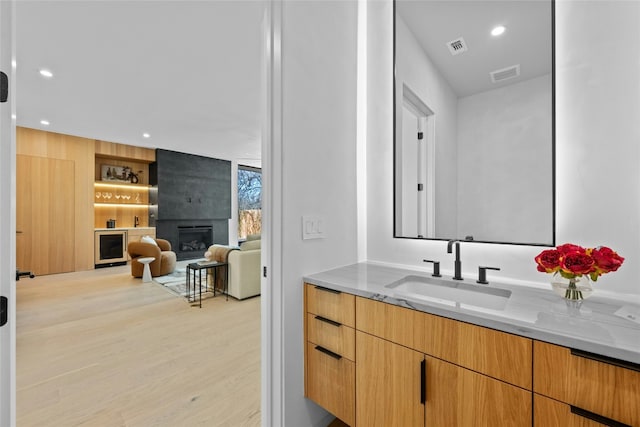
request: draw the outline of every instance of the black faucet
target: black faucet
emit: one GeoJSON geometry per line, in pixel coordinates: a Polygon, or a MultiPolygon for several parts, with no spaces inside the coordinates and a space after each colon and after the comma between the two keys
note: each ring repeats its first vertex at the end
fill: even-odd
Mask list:
{"type": "Polygon", "coordinates": [[[455,243],[455,254],[454,269],[454,273],[453,280],[463,280],[463,277],[461,275],[461,271],[460,248],[460,242],[457,240],[450,240],[447,245],[447,253],[452,253],[452,248],[455,243]]]}

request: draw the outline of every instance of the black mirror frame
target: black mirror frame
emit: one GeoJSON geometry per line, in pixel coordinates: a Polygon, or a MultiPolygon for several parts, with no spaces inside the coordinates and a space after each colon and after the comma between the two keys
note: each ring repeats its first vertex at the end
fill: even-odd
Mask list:
{"type": "MultiPolygon", "coordinates": [[[[550,247],[556,247],[556,54],[555,49],[556,39],[555,35],[556,31],[555,27],[556,21],[555,0],[549,0],[551,4],[551,27],[552,83],[552,116],[551,120],[552,126],[552,190],[553,194],[552,199],[552,235],[550,244],[542,243],[518,242],[495,241],[473,240],[463,240],[472,243],[482,243],[550,247]]],[[[392,71],[393,76],[392,83],[392,95],[393,111],[392,116],[393,172],[393,238],[404,239],[436,241],[447,241],[452,239],[440,238],[431,238],[399,236],[396,227],[397,222],[396,213],[396,178],[397,174],[396,143],[396,99],[397,95],[396,86],[396,13],[396,0],[393,0],[392,15],[392,25],[393,33],[392,48],[393,52],[392,71]]]]}

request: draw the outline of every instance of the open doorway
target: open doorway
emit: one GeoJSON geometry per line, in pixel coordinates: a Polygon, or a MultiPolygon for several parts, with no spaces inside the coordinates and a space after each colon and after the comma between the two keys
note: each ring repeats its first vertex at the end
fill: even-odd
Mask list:
{"type": "MultiPolygon", "coordinates": [[[[263,25],[265,1],[229,2],[96,2],[24,2],[16,10],[18,38],[27,44],[23,47],[19,44],[18,68],[26,71],[18,77],[20,98],[17,117],[17,125],[50,133],[125,144],[132,147],[157,148],[229,160],[235,164],[246,158],[252,158],[252,167],[260,169],[262,112],[263,25]],[[46,67],[53,75],[47,79],[38,72],[46,67]],[[244,63],[252,53],[256,62],[244,63]]],[[[75,367],[48,373],[42,381],[49,383],[51,379],[90,374],[91,365],[78,362],[75,367]]],[[[98,271],[76,271],[71,275],[96,274],[108,284],[109,269],[98,271]]],[[[77,279],[65,276],[65,280],[76,284],[78,290],[99,279],[77,279]]],[[[22,396],[35,392],[35,388],[27,385],[20,388],[22,396]]],[[[69,316],[70,309],[61,305],[58,314],[69,316]]],[[[259,422],[259,414],[252,413],[252,422],[259,422]]],[[[258,379],[254,394],[260,394],[258,379]]],[[[109,289],[95,286],[92,291],[109,289]]],[[[42,276],[35,280],[54,279],[42,276]]],[[[246,338],[240,332],[235,338],[246,338]]],[[[203,401],[200,395],[194,401],[203,401]]]]}

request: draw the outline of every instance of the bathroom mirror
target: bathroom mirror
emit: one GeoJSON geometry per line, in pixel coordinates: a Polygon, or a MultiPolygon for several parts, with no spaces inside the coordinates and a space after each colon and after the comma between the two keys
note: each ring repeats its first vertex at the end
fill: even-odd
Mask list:
{"type": "Polygon", "coordinates": [[[547,0],[456,1],[394,0],[394,236],[399,238],[471,240],[485,242],[551,246],[555,244],[554,197],[554,149],[555,145],[554,98],[554,2],[547,0]],[[492,35],[492,30],[501,26],[502,34],[492,35]]]}

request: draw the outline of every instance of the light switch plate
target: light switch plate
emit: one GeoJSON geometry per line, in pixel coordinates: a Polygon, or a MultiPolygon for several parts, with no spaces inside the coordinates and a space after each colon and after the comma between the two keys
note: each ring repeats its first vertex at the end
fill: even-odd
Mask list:
{"type": "Polygon", "coordinates": [[[325,238],[324,218],[318,215],[302,215],[302,236],[303,240],[325,238]]]}

